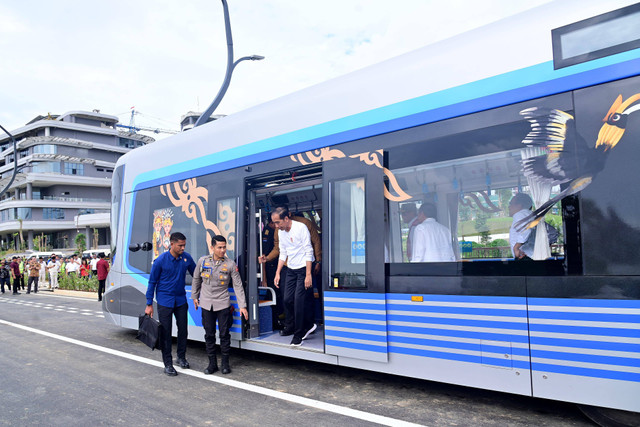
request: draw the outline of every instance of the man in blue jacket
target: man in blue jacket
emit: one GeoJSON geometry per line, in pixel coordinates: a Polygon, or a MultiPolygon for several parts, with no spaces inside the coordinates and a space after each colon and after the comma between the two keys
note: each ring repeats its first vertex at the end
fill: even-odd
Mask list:
{"type": "Polygon", "coordinates": [[[185,252],[186,238],[182,233],[177,232],[170,235],[170,250],[162,254],[153,261],[146,294],[147,304],[145,311],[148,315],[153,316],[153,301],[155,293],[157,304],[159,321],[162,327],[160,336],[162,357],[165,366],[164,374],[175,377],[177,373],[173,366],[172,351],[172,315],[175,316],[178,331],[177,338],[177,350],[178,362],[181,368],[188,369],[190,365],[186,359],[188,307],[185,288],[185,279],[187,270],[193,277],[195,267],[195,263],[191,256],[185,252]]]}

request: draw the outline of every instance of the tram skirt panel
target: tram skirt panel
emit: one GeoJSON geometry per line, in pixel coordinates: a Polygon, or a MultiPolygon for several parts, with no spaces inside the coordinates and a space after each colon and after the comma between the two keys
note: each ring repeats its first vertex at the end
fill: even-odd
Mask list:
{"type": "Polygon", "coordinates": [[[640,412],[640,301],[628,300],[533,298],[529,298],[533,393],[537,397],[561,400],[590,405],[640,412]]]}

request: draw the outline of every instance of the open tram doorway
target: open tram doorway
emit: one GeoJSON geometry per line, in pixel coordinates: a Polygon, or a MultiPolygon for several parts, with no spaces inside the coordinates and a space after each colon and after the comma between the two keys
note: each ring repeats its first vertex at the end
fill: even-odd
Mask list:
{"type": "Polygon", "coordinates": [[[284,304],[285,274],[281,274],[280,287],[274,286],[274,278],[278,263],[277,230],[271,220],[271,213],[280,205],[288,208],[293,221],[304,223],[310,231],[316,259],[312,266],[313,288],[313,304],[308,304],[305,308],[305,313],[311,311],[317,328],[303,343],[298,349],[324,353],[324,345],[322,272],[318,261],[322,260],[323,198],[322,167],[315,166],[309,169],[280,172],[247,182],[248,219],[247,250],[249,309],[250,318],[247,337],[251,342],[289,348],[292,339],[291,335],[282,336],[280,332],[286,326],[286,317],[284,304]],[[267,262],[259,264],[258,259],[262,254],[267,258],[267,262]]]}

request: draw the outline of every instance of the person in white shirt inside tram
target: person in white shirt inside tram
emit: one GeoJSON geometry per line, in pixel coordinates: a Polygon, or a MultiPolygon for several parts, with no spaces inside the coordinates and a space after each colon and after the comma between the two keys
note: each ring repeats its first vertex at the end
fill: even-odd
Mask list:
{"type": "Polygon", "coordinates": [[[293,334],[291,346],[300,346],[303,340],[315,331],[317,327],[314,322],[314,313],[304,307],[314,306],[309,302],[313,300],[312,277],[312,264],[314,260],[314,254],[309,231],[304,224],[292,220],[286,207],[277,207],[272,214],[272,221],[278,230],[279,244],[279,260],[274,280],[275,286],[280,287],[280,274],[283,266],[287,261],[288,269],[286,276],[284,291],[285,327],[283,335],[293,334]]]}
{"type": "Polygon", "coordinates": [[[423,203],[418,210],[417,224],[413,232],[413,240],[412,247],[411,262],[448,262],[457,261],[452,246],[452,240],[450,230],[446,227],[436,221],[437,209],[435,205],[431,203],[423,203]]]}
{"type": "Polygon", "coordinates": [[[408,261],[412,261],[413,247],[413,243],[415,228],[421,221],[417,214],[417,209],[415,203],[411,202],[400,205],[400,214],[403,222],[408,225],[408,229],[406,243],[406,253],[408,261]]]}
{"type": "Polygon", "coordinates": [[[532,200],[529,195],[522,193],[517,193],[511,200],[509,204],[509,215],[513,217],[513,221],[509,233],[509,243],[515,259],[529,259],[531,254],[525,253],[523,246],[527,241],[531,232],[531,229],[527,229],[520,231],[517,230],[515,226],[518,222],[530,215],[533,204],[532,200]]]}

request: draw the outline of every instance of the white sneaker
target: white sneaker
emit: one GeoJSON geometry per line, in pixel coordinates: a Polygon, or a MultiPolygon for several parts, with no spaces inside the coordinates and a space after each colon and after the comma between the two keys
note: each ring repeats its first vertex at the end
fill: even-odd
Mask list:
{"type": "Polygon", "coordinates": [[[302,338],[302,340],[304,340],[308,338],[310,334],[311,335],[317,329],[317,325],[314,323],[312,326],[305,334],[302,338]]]}

